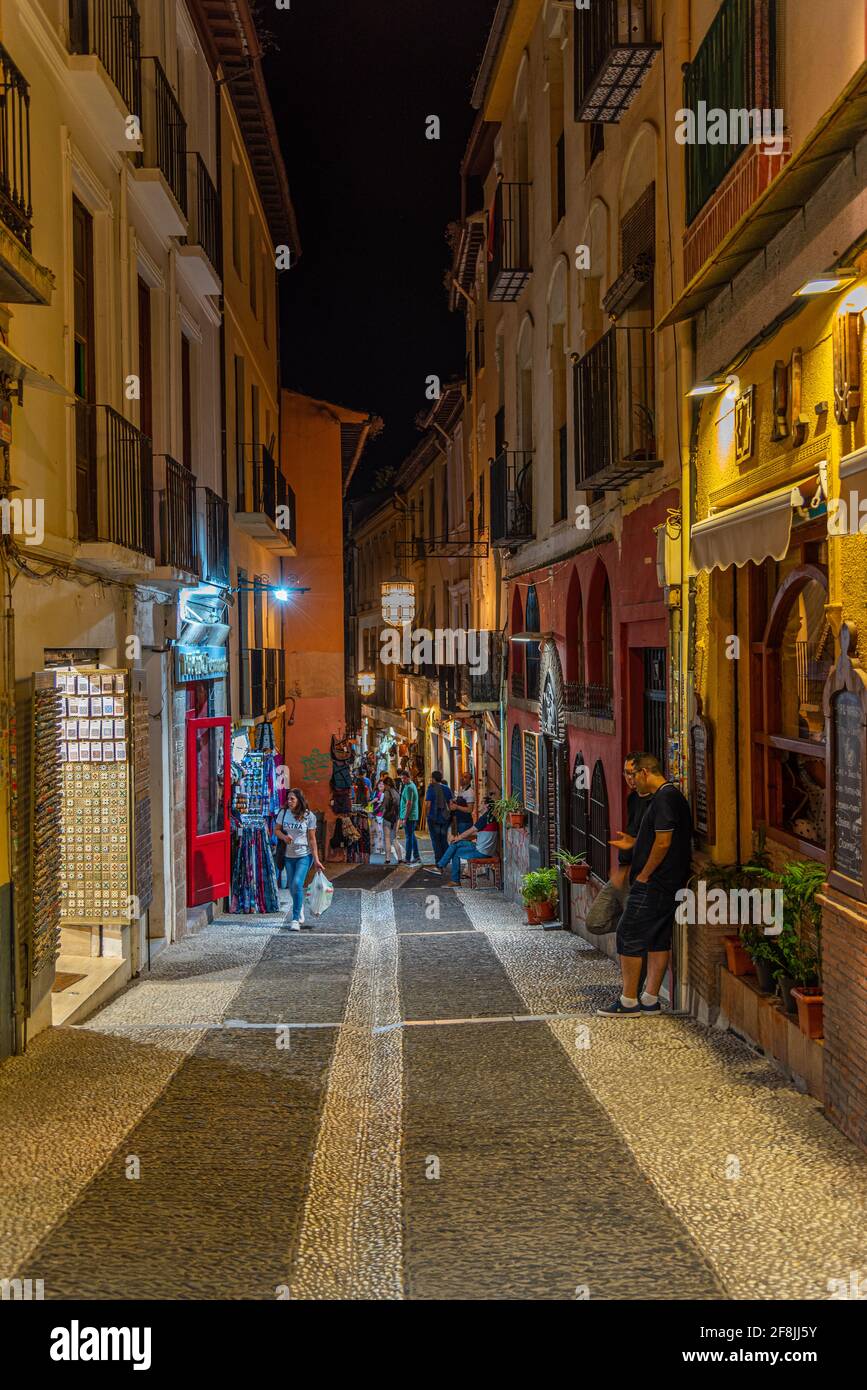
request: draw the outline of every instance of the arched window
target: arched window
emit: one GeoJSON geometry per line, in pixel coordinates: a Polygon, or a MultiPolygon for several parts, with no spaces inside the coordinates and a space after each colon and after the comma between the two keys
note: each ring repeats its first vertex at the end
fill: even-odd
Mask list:
{"type": "Polygon", "coordinates": [[[588,635],[586,656],[587,706],[589,712],[600,715],[610,715],[613,702],[613,684],[614,670],[613,653],[614,645],[611,594],[608,576],[604,566],[600,560],[592,573],[588,593],[587,616],[587,631],[588,635]]]}
{"type": "MultiPolygon", "coordinates": [[[[539,685],[541,660],[539,643],[530,641],[526,646],[526,699],[537,700],[539,696],[539,685]]],[[[525,632],[540,632],[540,620],[538,600],[535,585],[531,585],[528,590],[525,617],[525,632]]]]}
{"type": "Polygon", "coordinates": [[[586,856],[588,851],[588,793],[586,783],[586,768],[583,755],[580,751],[576,756],[573,769],[570,793],[570,849],[573,854],[586,856]]]}
{"type": "Polygon", "coordinates": [[[590,820],[587,857],[593,876],[604,883],[608,880],[610,868],[610,847],[608,842],[610,837],[607,793],[604,770],[601,760],[597,760],[593,772],[590,788],[590,820]]]}
{"type": "MultiPolygon", "coordinates": [[[[511,687],[513,696],[524,699],[525,689],[525,653],[524,644],[520,642],[510,642],[511,676],[511,687]]],[[[511,615],[511,634],[523,632],[524,619],[520,593],[520,589],[517,585],[513,591],[511,615]]]]}
{"type": "Polygon", "coordinates": [[[584,619],[583,602],[580,582],[577,571],[573,569],[567,593],[566,622],[566,682],[574,684],[583,684],[585,677],[584,637],[584,619]]]}
{"type": "Polygon", "coordinates": [[[523,780],[523,768],[522,739],[520,726],[515,724],[512,731],[510,753],[510,794],[519,798],[523,804],[524,791],[523,780]]]}
{"type": "Polygon", "coordinates": [[[754,578],[753,597],[754,634],[758,628],[759,640],[753,643],[752,704],[755,816],[792,845],[821,858],[826,844],[825,805],[827,767],[822,697],[824,685],[834,660],[834,639],[826,611],[828,599],[827,576],[823,566],[807,562],[798,550],[781,562],[767,561],[754,578]]]}

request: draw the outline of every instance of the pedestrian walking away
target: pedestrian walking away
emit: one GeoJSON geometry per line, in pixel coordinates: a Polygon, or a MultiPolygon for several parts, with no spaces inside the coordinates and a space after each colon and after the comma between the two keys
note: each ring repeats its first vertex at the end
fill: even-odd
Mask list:
{"type": "Polygon", "coordinates": [[[452,814],[451,807],[453,796],[451,789],[444,780],[442,772],[436,770],[431,773],[431,781],[424,796],[428,808],[427,821],[432,843],[435,863],[439,864],[448,847],[448,830],[452,814]]]}
{"type": "Polygon", "coordinates": [[[408,770],[404,769],[399,775],[401,786],[399,809],[399,822],[403,824],[405,831],[405,855],[407,864],[418,864],[422,862],[416,837],[416,833],[419,817],[419,803],[418,790],[408,770]]]}
{"type": "Polygon", "coordinates": [[[692,819],[688,803],[678,788],[666,781],[657,757],[644,752],[635,762],[635,787],[639,795],[650,798],[634,842],[625,833],[611,842],[633,852],[629,873],[630,886],[626,906],[617,929],[617,948],[621,965],[622,990],[619,997],[597,1012],[606,1016],[633,1016],[660,1012],[659,991],[669,964],[678,891],[686,884],[690,876],[692,845],[692,819]],[[647,959],[647,978],[644,990],[638,993],[644,955],[647,959]]]}
{"type": "Polygon", "coordinates": [[[278,840],[284,844],[285,863],[289,873],[289,886],[292,896],[292,915],[289,930],[299,930],[304,921],[303,904],[304,885],[311,866],[324,873],[324,867],[319,857],[316,835],[317,822],[315,814],[310,810],[300,789],[294,788],[288,792],[287,805],[278,815],[275,830],[278,840]]]}
{"type": "Polygon", "coordinates": [[[381,808],[381,815],[383,834],[383,849],[386,863],[393,857],[399,863],[402,858],[402,851],[397,838],[397,824],[399,817],[400,801],[392,778],[387,774],[380,777],[377,786],[382,795],[381,808]]]}

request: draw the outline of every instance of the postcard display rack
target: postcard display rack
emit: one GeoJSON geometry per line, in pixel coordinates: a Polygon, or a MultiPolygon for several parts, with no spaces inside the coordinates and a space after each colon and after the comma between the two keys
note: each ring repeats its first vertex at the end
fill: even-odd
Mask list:
{"type": "Polygon", "coordinates": [[[130,854],[128,670],[78,669],[57,670],[54,674],[59,697],[60,742],[63,789],[61,880],[63,925],[127,924],[131,917],[131,875],[130,854]]]}

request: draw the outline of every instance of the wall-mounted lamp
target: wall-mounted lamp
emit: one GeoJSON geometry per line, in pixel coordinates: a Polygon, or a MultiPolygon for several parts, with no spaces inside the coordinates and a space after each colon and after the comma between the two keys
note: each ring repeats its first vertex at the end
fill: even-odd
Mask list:
{"type": "Polygon", "coordinates": [[[837,269],[823,272],[810,279],[795,292],[793,297],[805,297],[838,291],[858,279],[858,271],[851,267],[842,267],[837,269]]]}
{"type": "Polygon", "coordinates": [[[282,603],[289,602],[292,594],[310,592],[310,588],[301,586],[288,586],[257,584],[245,584],[229,588],[230,593],[270,593],[276,601],[282,603]]]}
{"type": "Polygon", "coordinates": [[[374,692],[376,685],[376,678],[374,673],[370,672],[362,672],[358,674],[357,681],[359,692],[363,695],[369,695],[374,692]]]}
{"type": "Polygon", "coordinates": [[[702,397],[720,393],[725,390],[728,399],[735,399],[739,393],[740,389],[739,378],[733,374],[728,374],[724,376],[717,376],[698,381],[693,386],[686,394],[690,397],[702,397]]]}

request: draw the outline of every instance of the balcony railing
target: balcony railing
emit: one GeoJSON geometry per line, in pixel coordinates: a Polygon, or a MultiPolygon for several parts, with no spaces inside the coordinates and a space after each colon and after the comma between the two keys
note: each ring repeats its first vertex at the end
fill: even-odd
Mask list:
{"type": "Polygon", "coordinates": [[[216,188],[199,152],[191,152],[188,159],[190,194],[188,203],[189,219],[188,233],[185,239],[186,245],[200,245],[218,276],[222,275],[221,222],[219,200],[216,188]]]}
{"type": "Polygon", "coordinates": [[[261,444],[238,444],[237,449],[237,501],[236,512],[241,515],[262,516],[294,546],[297,539],[295,494],[269,450],[261,444]]]}
{"type": "Polygon", "coordinates": [[[158,565],[177,569],[199,576],[200,570],[198,536],[198,520],[196,510],[196,478],[189,469],[169,455],[154,455],[154,481],[158,505],[158,565]]]}
{"type": "Polygon", "coordinates": [[[175,200],[185,217],[188,211],[187,144],[187,126],[179,104],[160,61],[155,57],[148,57],[142,61],[149,66],[144,71],[143,86],[143,128],[144,150],[139,159],[142,167],[160,169],[175,200]]]}
{"type": "Polygon", "coordinates": [[[644,81],[659,45],[651,41],[650,0],[592,0],[590,6],[574,11],[575,119],[582,122],[617,122],[631,104],[644,81]]]}
{"type": "Polygon", "coordinates": [[[80,542],[110,542],[148,556],[154,557],[153,500],[153,471],[150,439],[111,407],[78,401],[75,405],[78,531],[80,542]]]}
{"type": "Polygon", "coordinates": [[[493,547],[510,548],[534,538],[533,517],[533,456],[531,451],[504,451],[491,463],[491,516],[490,537],[493,547]]]}
{"type": "Polygon", "coordinates": [[[32,216],[30,150],[30,87],[4,47],[0,44],[0,216],[4,224],[27,249],[31,251],[32,216]]]}
{"type": "Polygon", "coordinates": [[[69,39],[71,52],[80,55],[95,54],[112,80],[130,113],[139,115],[142,109],[141,76],[140,15],[135,0],[69,0],[69,39]]]}
{"type": "Polygon", "coordinates": [[[654,389],[654,347],[652,330],[645,328],[612,328],[575,365],[574,393],[576,416],[576,484],[594,489],[613,490],[659,466],[656,436],[654,389]]]}
{"type": "MultiPolygon", "coordinates": [[[[699,101],[705,102],[708,111],[716,108],[728,112],[774,111],[776,107],[776,0],[724,0],[686,73],[684,81],[683,107],[697,114],[699,101]]],[[[691,223],[747,147],[742,130],[739,139],[732,139],[733,132],[729,130],[727,143],[713,144],[698,140],[686,145],[686,201],[687,223],[691,223]]]]}
{"type": "Polygon", "coordinates": [[[469,705],[498,705],[500,698],[500,680],[502,653],[502,641],[500,633],[496,631],[487,631],[488,670],[484,672],[468,672],[467,700],[469,705]]]}
{"type": "Polygon", "coordinates": [[[227,502],[210,489],[204,487],[204,510],[203,517],[204,543],[200,550],[202,558],[202,577],[205,582],[218,585],[229,585],[229,511],[227,502]]]}
{"type": "Polygon", "coordinates": [[[564,702],[567,710],[592,717],[603,718],[613,718],[613,691],[607,686],[599,684],[587,684],[579,682],[564,682],[564,702]]]}
{"type": "Polygon", "coordinates": [[[286,700],[285,655],[281,649],[263,648],[240,650],[240,717],[253,718],[260,717],[282,706],[286,700]]]}
{"type": "Polygon", "coordinates": [[[492,302],[513,302],[519,298],[531,275],[530,252],[530,183],[500,182],[497,187],[493,212],[492,255],[488,277],[488,297],[492,302]]]}

